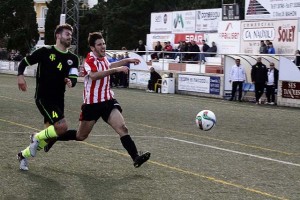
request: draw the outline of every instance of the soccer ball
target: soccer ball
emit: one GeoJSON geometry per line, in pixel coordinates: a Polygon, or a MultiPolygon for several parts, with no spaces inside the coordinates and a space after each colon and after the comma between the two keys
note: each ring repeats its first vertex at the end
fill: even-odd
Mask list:
{"type": "Polygon", "coordinates": [[[202,110],[196,115],[196,119],[195,119],[197,127],[202,130],[207,131],[211,130],[214,126],[216,123],[216,117],[214,113],[212,111],[208,110],[202,110]]]}

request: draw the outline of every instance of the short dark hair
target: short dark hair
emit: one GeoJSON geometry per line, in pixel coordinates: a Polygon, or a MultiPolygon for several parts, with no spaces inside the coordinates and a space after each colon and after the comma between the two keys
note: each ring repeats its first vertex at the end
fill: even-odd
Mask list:
{"type": "Polygon", "coordinates": [[[71,30],[69,31],[73,32],[73,29],[71,25],[67,24],[61,24],[63,25],[58,25],[55,30],[54,35],[55,40],[56,38],[56,34],[61,34],[62,33],[64,29],[71,30]]]}
{"type": "Polygon", "coordinates": [[[103,37],[101,33],[99,32],[91,32],[93,33],[89,33],[88,40],[89,46],[93,46],[94,48],[96,40],[101,39],[103,39],[103,37]]]}

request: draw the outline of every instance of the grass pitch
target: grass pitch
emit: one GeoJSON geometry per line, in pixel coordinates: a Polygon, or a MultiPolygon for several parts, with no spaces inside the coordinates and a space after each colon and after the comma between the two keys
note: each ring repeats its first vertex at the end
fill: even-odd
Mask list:
{"type": "MultiPolygon", "coordinates": [[[[29,159],[29,172],[19,171],[19,164],[16,159],[16,153],[29,145],[29,134],[43,129],[43,120],[34,103],[35,79],[27,77],[28,91],[22,92],[18,90],[16,76],[0,74],[0,145],[1,155],[0,176],[1,180],[0,199],[70,199],[137,200],[170,199],[174,200],[195,199],[199,200],[282,199],[300,199],[300,158],[299,109],[231,102],[221,100],[188,96],[164,94],[146,93],[140,90],[128,89],[113,89],[116,97],[123,109],[123,114],[131,135],[139,150],[152,152],[150,160],[138,169],[134,168],[131,160],[122,146],[117,134],[100,119],[89,137],[85,142],[58,142],[49,153],[39,152],[36,158],[29,159]],[[196,126],[194,120],[197,113],[204,109],[210,109],[217,115],[217,126],[208,132],[200,131],[196,126]]],[[[70,128],[77,128],[82,98],[83,84],[79,83],[75,88],[66,90],[66,117],[70,128]]]]}

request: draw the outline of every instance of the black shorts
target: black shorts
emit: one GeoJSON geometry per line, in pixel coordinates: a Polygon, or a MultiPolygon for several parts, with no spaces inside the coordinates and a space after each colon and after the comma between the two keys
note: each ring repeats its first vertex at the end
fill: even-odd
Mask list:
{"type": "Polygon", "coordinates": [[[41,99],[36,99],[36,104],[41,114],[43,115],[44,119],[44,123],[48,123],[53,125],[55,123],[60,120],[64,118],[64,100],[54,100],[56,101],[41,99]]]}
{"type": "Polygon", "coordinates": [[[82,121],[91,121],[95,120],[96,121],[101,117],[106,122],[107,122],[111,112],[112,112],[112,110],[116,108],[117,109],[121,112],[122,112],[121,106],[119,104],[116,99],[111,99],[113,100],[110,100],[103,102],[91,104],[83,104],[81,108],[82,111],[81,112],[79,120],[82,121]]]}

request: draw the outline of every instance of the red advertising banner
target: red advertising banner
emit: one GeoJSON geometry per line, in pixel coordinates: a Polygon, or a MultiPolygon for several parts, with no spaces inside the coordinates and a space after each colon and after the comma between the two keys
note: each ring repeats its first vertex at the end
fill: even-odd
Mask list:
{"type": "Polygon", "coordinates": [[[287,82],[283,81],[282,84],[282,97],[285,98],[300,99],[300,83],[298,82],[287,82]]]}
{"type": "Polygon", "coordinates": [[[204,38],[204,33],[194,34],[195,33],[191,33],[189,34],[175,34],[175,38],[174,42],[175,44],[179,44],[180,41],[184,41],[189,42],[193,40],[197,43],[195,44],[202,45],[202,41],[204,38]]]}

